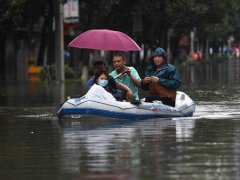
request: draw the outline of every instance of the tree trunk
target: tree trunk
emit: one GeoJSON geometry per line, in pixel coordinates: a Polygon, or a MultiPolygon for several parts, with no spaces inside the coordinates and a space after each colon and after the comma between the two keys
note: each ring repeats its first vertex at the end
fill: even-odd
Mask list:
{"type": "Polygon", "coordinates": [[[64,66],[64,47],[63,42],[64,44],[63,29],[63,6],[64,5],[60,4],[58,0],[55,0],[55,53],[56,71],[56,81],[61,83],[65,81],[64,66]]]}
{"type": "Polygon", "coordinates": [[[15,83],[16,81],[16,57],[15,42],[15,38],[14,33],[9,32],[11,33],[7,34],[6,42],[5,47],[5,72],[6,82],[9,83],[15,83]]]}

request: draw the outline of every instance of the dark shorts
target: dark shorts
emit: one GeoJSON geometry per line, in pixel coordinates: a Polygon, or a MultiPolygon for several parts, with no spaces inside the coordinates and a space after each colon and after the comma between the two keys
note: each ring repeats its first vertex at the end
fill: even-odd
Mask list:
{"type": "Polygon", "coordinates": [[[161,102],[165,105],[166,105],[170,106],[175,107],[175,99],[167,98],[168,97],[163,97],[156,95],[149,95],[145,98],[145,102],[153,102],[155,100],[163,101],[161,102]]]}
{"type": "Polygon", "coordinates": [[[126,93],[119,90],[118,91],[117,89],[115,93],[113,93],[114,98],[118,101],[121,101],[126,100],[126,93]]]}

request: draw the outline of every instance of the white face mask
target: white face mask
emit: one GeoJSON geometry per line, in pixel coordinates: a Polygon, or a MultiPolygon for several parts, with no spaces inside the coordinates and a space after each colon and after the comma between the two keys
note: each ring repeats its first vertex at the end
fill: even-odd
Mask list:
{"type": "Polygon", "coordinates": [[[107,86],[108,84],[108,80],[102,79],[104,80],[99,80],[98,85],[102,86],[103,87],[107,86]]]}

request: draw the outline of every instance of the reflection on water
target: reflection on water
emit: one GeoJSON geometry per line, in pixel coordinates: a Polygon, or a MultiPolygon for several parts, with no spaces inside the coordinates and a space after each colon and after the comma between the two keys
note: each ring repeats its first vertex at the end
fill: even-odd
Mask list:
{"type": "Polygon", "coordinates": [[[176,138],[176,141],[179,142],[190,141],[192,139],[194,131],[193,131],[195,127],[195,119],[191,118],[177,118],[173,119],[175,120],[176,138]]]}
{"type": "MultiPolygon", "coordinates": [[[[63,137],[62,157],[63,167],[65,170],[73,173],[86,173],[87,176],[93,173],[98,173],[107,172],[111,174],[113,172],[121,174],[123,177],[134,178],[139,178],[145,174],[141,174],[142,168],[149,168],[144,163],[158,163],[158,159],[154,160],[154,156],[158,154],[163,156],[164,148],[170,148],[163,145],[169,141],[175,141],[175,121],[161,120],[152,120],[132,122],[122,122],[122,120],[117,120],[111,124],[94,129],[84,130],[79,130],[80,126],[75,126],[64,128],[63,137]],[[150,160],[145,156],[151,156],[152,160],[150,160]],[[160,149],[163,152],[159,152],[160,149]],[[131,176],[135,174],[135,176],[131,176]]],[[[96,119],[91,119],[92,121],[96,121],[96,119]]],[[[153,170],[149,169],[149,173],[153,170]]]]}
{"type": "Polygon", "coordinates": [[[0,173],[1,179],[90,179],[210,179],[240,179],[240,111],[240,84],[240,65],[239,61],[230,61],[222,64],[190,67],[181,72],[184,84],[181,89],[192,97],[196,104],[196,112],[193,117],[183,118],[141,120],[133,121],[91,116],[83,116],[79,119],[70,119],[59,122],[56,117],[58,105],[62,103],[67,96],[83,95],[81,84],[71,83],[65,85],[53,84],[49,85],[43,84],[16,85],[0,87],[0,173]]]}
{"type": "MultiPolygon", "coordinates": [[[[95,174],[100,174],[104,173],[110,175],[115,174],[117,177],[120,173],[122,178],[135,179],[153,177],[157,179],[164,179],[168,178],[179,179],[213,179],[216,177],[220,179],[227,179],[230,177],[236,177],[239,169],[239,162],[235,158],[239,159],[239,151],[234,153],[233,144],[239,146],[239,141],[232,141],[232,137],[235,137],[236,131],[232,122],[216,121],[214,122],[206,120],[195,120],[190,118],[188,119],[180,119],[148,120],[142,121],[121,123],[121,119],[113,123],[106,126],[100,124],[98,128],[83,130],[80,124],[69,127],[62,126],[63,129],[61,166],[64,170],[78,177],[83,177],[88,178],[95,174]],[[237,166],[232,169],[232,162],[237,166]],[[231,168],[231,173],[227,172],[231,168]]],[[[96,121],[94,118],[90,120],[96,121]]]]}
{"type": "Polygon", "coordinates": [[[78,83],[54,84],[56,83],[49,84],[43,83],[33,83],[31,84],[25,84],[17,85],[13,84],[5,86],[1,86],[0,89],[0,106],[8,106],[13,107],[18,106],[22,107],[25,106],[29,107],[36,106],[34,107],[45,106],[51,106],[55,105],[57,106],[64,102],[65,101],[67,96],[82,96],[85,92],[80,90],[84,88],[82,88],[82,84],[78,83]]]}
{"type": "Polygon", "coordinates": [[[240,61],[238,60],[231,60],[229,61],[228,61],[216,64],[217,63],[211,63],[200,66],[188,66],[182,69],[181,72],[181,76],[184,80],[183,83],[194,84],[206,83],[206,82],[210,83],[219,84],[225,84],[227,85],[236,84],[240,83],[240,61]]]}

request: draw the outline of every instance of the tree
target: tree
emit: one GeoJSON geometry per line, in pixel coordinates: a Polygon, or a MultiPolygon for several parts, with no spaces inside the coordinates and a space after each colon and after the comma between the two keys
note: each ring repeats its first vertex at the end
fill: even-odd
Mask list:
{"type": "MultiPolygon", "coordinates": [[[[147,1],[143,0],[90,0],[79,0],[80,12],[80,18],[81,28],[77,30],[80,32],[95,28],[103,28],[117,30],[121,31],[133,37],[139,44],[143,43],[152,49],[158,46],[167,47],[167,36],[170,29],[174,32],[171,38],[171,49],[177,51],[179,39],[184,35],[188,36],[191,30],[196,29],[196,35],[200,44],[204,45],[209,40],[215,42],[217,47],[220,43],[225,43],[229,36],[234,36],[236,40],[240,38],[240,34],[239,30],[240,24],[239,20],[240,9],[238,0],[222,0],[218,1],[212,0],[171,0],[173,1],[163,0],[159,1],[151,0],[147,1]],[[136,16],[141,23],[141,30],[137,33],[134,32],[134,20],[136,16]]],[[[0,29],[1,35],[1,39],[5,38],[9,31],[15,32],[19,38],[24,38],[28,43],[28,47],[32,47],[32,43],[40,40],[35,38],[41,34],[41,46],[38,59],[39,64],[44,64],[42,62],[45,46],[52,47],[54,41],[52,27],[52,21],[54,14],[53,0],[0,0],[0,21],[1,25],[0,29]],[[35,27],[42,23],[41,31],[36,35],[35,27]]],[[[48,63],[53,63],[53,57],[51,49],[48,49],[48,63]]],[[[61,0],[62,3],[67,0],[61,0]]]]}

